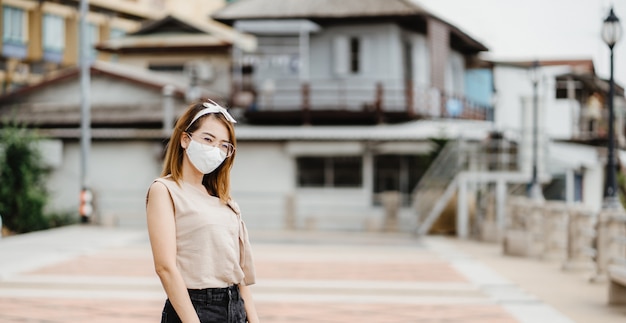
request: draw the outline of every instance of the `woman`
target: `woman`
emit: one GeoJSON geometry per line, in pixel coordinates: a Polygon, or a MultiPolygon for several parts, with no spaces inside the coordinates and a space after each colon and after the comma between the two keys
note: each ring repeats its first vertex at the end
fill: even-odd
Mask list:
{"type": "Polygon", "coordinates": [[[235,121],[226,110],[211,100],[192,105],[178,120],[169,141],[161,177],[155,180],[149,188],[147,199],[147,215],[148,229],[156,271],[168,297],[162,315],[162,322],[230,322],[259,322],[249,287],[256,280],[247,232],[238,207],[230,197],[230,171],[234,161],[236,144],[233,125],[235,121]]]}

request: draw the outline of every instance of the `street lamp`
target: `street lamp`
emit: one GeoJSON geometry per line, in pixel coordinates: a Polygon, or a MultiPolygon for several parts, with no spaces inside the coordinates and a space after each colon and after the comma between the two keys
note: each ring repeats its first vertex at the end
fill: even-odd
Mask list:
{"type": "Polygon", "coordinates": [[[542,189],[538,180],[538,140],[539,142],[538,133],[538,84],[540,76],[539,75],[539,62],[534,60],[530,73],[530,77],[533,88],[533,100],[532,104],[533,110],[533,127],[532,150],[532,176],[529,190],[528,191],[528,197],[533,200],[540,201],[544,200],[542,189]]]}
{"type": "Polygon", "coordinates": [[[604,20],[602,28],[602,39],[608,46],[610,50],[610,75],[608,101],[609,116],[608,148],[606,177],[603,208],[608,209],[622,208],[617,195],[615,151],[614,112],[614,60],[613,49],[615,45],[620,39],[622,35],[622,29],[619,20],[611,7],[608,17],[604,20]]]}

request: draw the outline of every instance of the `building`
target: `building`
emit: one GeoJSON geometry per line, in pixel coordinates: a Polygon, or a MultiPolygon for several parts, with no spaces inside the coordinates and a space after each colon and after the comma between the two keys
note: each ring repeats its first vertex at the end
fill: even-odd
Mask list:
{"type": "Polygon", "coordinates": [[[492,103],[493,85],[489,66],[477,57],[486,47],[462,31],[411,2],[382,0],[352,0],[331,2],[314,0],[294,1],[251,0],[235,2],[214,13],[212,18],[232,26],[237,30],[257,36],[257,51],[251,52],[233,51],[234,83],[232,106],[244,123],[238,126],[238,157],[233,174],[233,191],[243,209],[249,210],[248,222],[269,227],[381,230],[387,221],[383,207],[390,192],[399,195],[396,229],[411,230],[415,228],[414,189],[429,166],[433,151],[439,148],[432,139],[456,139],[461,136],[476,142],[485,139],[492,128],[492,103]]]}
{"type": "MultiPolygon", "coordinates": [[[[520,144],[524,148],[521,154],[523,171],[530,172],[532,152],[533,110],[533,96],[537,95],[537,129],[539,136],[538,150],[540,155],[539,172],[549,178],[549,182],[544,183],[544,193],[547,198],[582,203],[590,209],[596,211],[600,209],[603,196],[604,170],[608,133],[608,112],[607,101],[609,84],[607,80],[599,78],[595,73],[593,61],[589,59],[572,59],[566,60],[512,61],[493,61],[494,81],[497,94],[497,105],[495,122],[497,129],[505,129],[520,134],[520,144]],[[534,78],[537,82],[537,92],[533,93],[532,82],[534,78]]],[[[619,149],[623,149],[625,144],[624,111],[626,107],[623,88],[617,85],[615,101],[616,121],[616,138],[619,149]]]]}
{"type": "Polygon", "coordinates": [[[401,122],[423,117],[490,119],[492,89],[488,71],[483,70],[477,54],[488,49],[457,28],[434,16],[417,5],[407,1],[339,1],[330,5],[323,1],[300,1],[295,5],[285,1],[257,0],[236,2],[212,14],[213,18],[257,37],[258,49],[252,53],[234,52],[235,74],[234,105],[245,107],[248,122],[258,124],[276,124],[278,120],[284,124],[323,123],[347,124],[354,123],[401,122]]]}
{"type": "MultiPolygon", "coordinates": [[[[91,149],[89,155],[89,166],[88,182],[94,195],[94,209],[99,222],[133,224],[144,223],[145,196],[148,186],[160,173],[164,147],[171,130],[173,117],[183,112],[186,105],[185,95],[188,89],[186,84],[173,84],[170,79],[146,70],[126,67],[104,62],[95,62],[91,68],[91,149]]],[[[47,206],[50,211],[75,213],[78,209],[80,186],[81,137],[80,122],[80,80],[78,68],[72,68],[34,85],[24,87],[0,98],[0,116],[37,128],[37,133],[44,138],[43,156],[51,172],[47,185],[52,199],[47,206]]]]}
{"type": "MultiPolygon", "coordinates": [[[[0,47],[0,94],[7,93],[18,88],[38,82],[64,68],[77,65],[79,58],[79,0],[61,1],[49,0],[45,1],[25,0],[1,0],[0,7],[2,22],[0,29],[2,40],[0,47]]],[[[127,33],[135,30],[147,19],[161,19],[169,13],[178,13],[201,19],[224,4],[224,0],[188,0],[182,1],[166,0],[155,1],[149,0],[90,0],[87,18],[87,38],[90,48],[100,42],[121,37],[127,33]]],[[[99,53],[94,49],[89,52],[90,60],[114,60],[116,57],[103,53],[99,53]]]]}
{"type": "Polygon", "coordinates": [[[129,66],[149,70],[167,77],[178,83],[188,83],[192,90],[188,95],[188,101],[192,101],[200,95],[199,91],[204,90],[210,91],[214,100],[230,99],[232,82],[232,73],[231,52],[233,46],[237,46],[246,51],[255,50],[256,40],[248,35],[235,32],[232,28],[208,19],[200,20],[170,14],[160,19],[148,21],[140,28],[122,37],[101,42],[95,47],[98,51],[115,57],[115,62],[123,66],[129,66]]]}

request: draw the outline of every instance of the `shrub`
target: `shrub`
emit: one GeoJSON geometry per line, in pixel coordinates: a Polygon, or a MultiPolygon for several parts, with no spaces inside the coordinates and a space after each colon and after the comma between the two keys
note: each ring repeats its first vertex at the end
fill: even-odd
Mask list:
{"type": "Polygon", "coordinates": [[[0,131],[0,214],[3,220],[3,224],[11,231],[18,233],[47,229],[50,224],[44,214],[44,207],[48,199],[48,195],[45,188],[45,176],[47,172],[42,163],[42,159],[34,144],[38,139],[32,131],[12,124],[5,124],[0,131]]]}

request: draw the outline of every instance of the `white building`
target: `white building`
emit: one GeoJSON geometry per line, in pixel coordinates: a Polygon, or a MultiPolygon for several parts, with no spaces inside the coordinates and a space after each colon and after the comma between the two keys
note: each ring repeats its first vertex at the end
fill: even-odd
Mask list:
{"type": "MultiPolygon", "coordinates": [[[[522,169],[529,174],[532,163],[533,132],[535,125],[533,121],[533,99],[536,94],[537,102],[537,120],[539,167],[539,174],[549,182],[544,182],[544,192],[549,198],[582,203],[595,212],[599,210],[603,199],[604,167],[606,160],[606,147],[608,120],[608,111],[606,101],[608,90],[608,81],[598,78],[595,73],[593,62],[588,59],[574,60],[504,61],[494,61],[493,73],[496,93],[496,106],[495,125],[497,129],[512,131],[520,134],[522,169]],[[533,91],[533,80],[537,81],[537,90],[533,91]]],[[[615,108],[616,114],[616,137],[619,148],[624,146],[624,106],[623,88],[616,86],[615,108]]]]}

